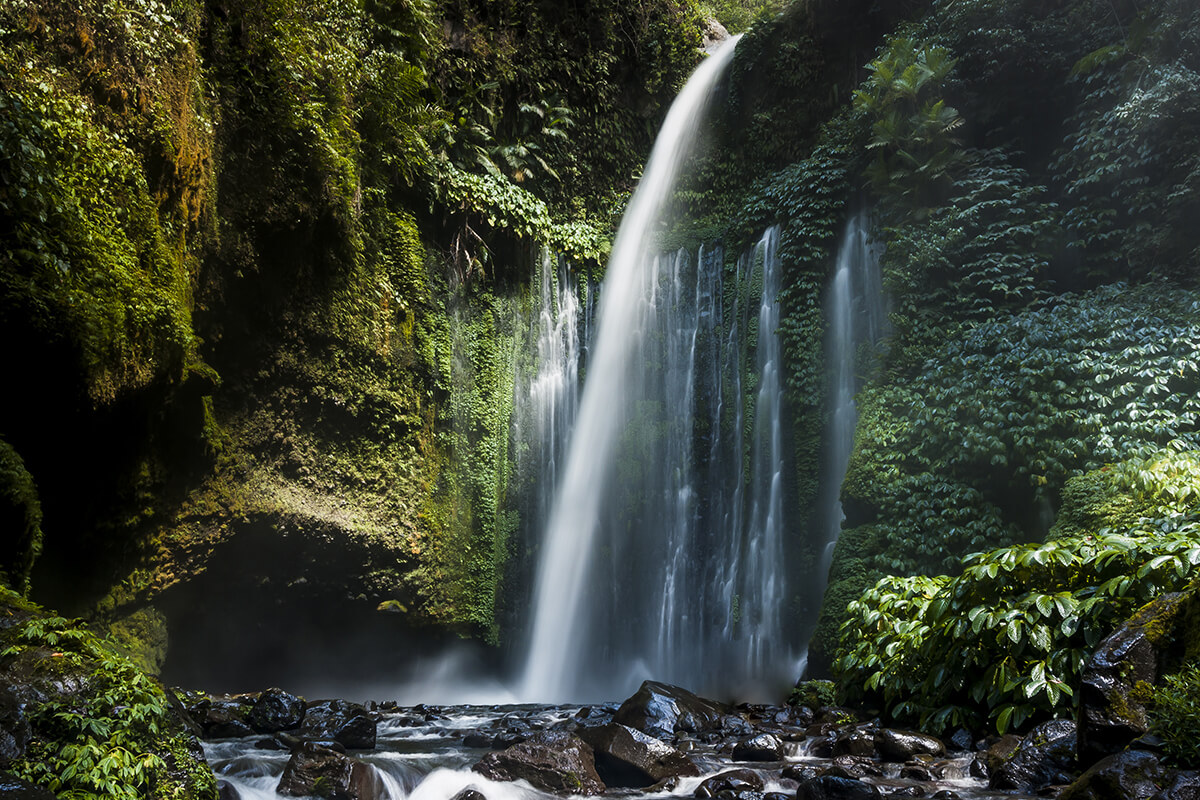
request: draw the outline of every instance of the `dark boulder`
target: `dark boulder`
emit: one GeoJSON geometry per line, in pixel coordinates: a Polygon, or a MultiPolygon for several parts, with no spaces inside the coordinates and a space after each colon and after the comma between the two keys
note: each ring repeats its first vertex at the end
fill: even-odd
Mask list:
{"type": "Polygon", "coordinates": [[[307,739],[331,739],[340,743],[348,749],[374,749],[376,744],[377,722],[375,717],[361,705],[338,699],[321,701],[308,704],[301,727],[301,736],[307,739]]]}
{"type": "Polygon", "coordinates": [[[0,687],[0,767],[4,767],[12,761],[22,757],[31,736],[30,724],[18,699],[8,687],[0,687]]]}
{"type": "Polygon", "coordinates": [[[935,737],[915,732],[889,729],[879,729],[874,732],[874,747],[882,760],[892,762],[906,762],[921,753],[937,757],[945,754],[946,749],[942,742],[935,737]]]}
{"type": "Polygon", "coordinates": [[[1098,645],[1082,674],[1080,689],[1078,755],[1080,766],[1087,767],[1106,755],[1119,752],[1149,729],[1144,694],[1135,690],[1140,685],[1152,685],[1157,682],[1168,659],[1168,651],[1175,638],[1176,620],[1192,601],[1192,596],[1179,593],[1170,593],[1159,597],[1144,607],[1098,645]]]}
{"type": "Polygon", "coordinates": [[[993,770],[989,783],[990,788],[1012,791],[1034,793],[1051,785],[1065,785],[1073,780],[1075,770],[1076,724],[1069,720],[1054,720],[1037,726],[1024,738],[1009,760],[993,770]]]}
{"type": "Polygon", "coordinates": [[[592,748],[597,772],[606,785],[612,787],[646,787],[670,777],[699,775],[699,771],[695,764],[678,750],[642,732],[618,723],[611,723],[603,726],[579,729],[578,735],[592,748]]]}
{"type": "Polygon", "coordinates": [[[247,722],[249,706],[240,699],[228,698],[214,698],[196,707],[192,714],[199,714],[199,723],[206,739],[240,738],[254,735],[254,731],[247,722]]]}
{"type": "Polygon", "coordinates": [[[796,781],[801,783],[816,777],[820,774],[820,769],[810,764],[790,764],[781,770],[781,778],[796,781]]]}
{"type": "Polygon", "coordinates": [[[0,797],[4,800],[56,800],[56,795],[48,790],[38,787],[23,780],[7,774],[0,774],[0,797]]]}
{"type": "Polygon", "coordinates": [[[1171,775],[1162,791],[1154,796],[1151,800],[1200,800],[1200,772],[1188,770],[1175,772],[1171,775]]]}
{"type": "Polygon", "coordinates": [[[596,771],[593,752],[590,746],[576,735],[561,731],[533,733],[529,738],[502,751],[488,753],[472,769],[493,780],[508,781],[524,779],[536,788],[552,792],[587,795],[599,794],[606,788],[596,771]]]}
{"type": "Polygon", "coordinates": [[[842,755],[834,758],[831,765],[819,774],[852,778],[857,780],[867,776],[882,776],[883,772],[878,763],[869,757],[861,756],[842,755]]]}
{"type": "Polygon", "coordinates": [[[451,800],[487,800],[486,796],[476,789],[471,787],[467,787],[455,794],[451,800]]]}
{"type": "Polygon", "coordinates": [[[1110,800],[1117,797],[1123,800],[1148,800],[1158,794],[1169,782],[1170,772],[1162,767],[1154,754],[1142,751],[1126,751],[1121,753],[1105,757],[1090,767],[1059,796],[1061,800],[1110,800]]]}
{"type": "Polygon", "coordinates": [[[468,748],[483,749],[490,748],[492,744],[493,738],[492,737],[478,731],[473,731],[465,736],[463,740],[463,745],[468,748]]]}
{"type": "Polygon", "coordinates": [[[666,684],[646,680],[635,694],[623,702],[614,715],[613,721],[663,740],[671,740],[678,731],[699,732],[719,730],[728,710],[723,705],[699,697],[684,689],[666,684]]]}
{"type": "Polygon", "coordinates": [[[334,800],[373,800],[375,777],[369,767],[353,758],[308,741],[294,752],[286,765],[276,790],[281,796],[304,797],[316,795],[334,800]]]}
{"type": "Polygon", "coordinates": [[[749,738],[738,741],[733,750],[732,757],[734,761],[765,762],[782,761],[785,757],[783,742],[776,736],[765,732],[749,738]]]}
{"type": "Polygon", "coordinates": [[[875,753],[875,737],[873,732],[869,729],[856,726],[845,726],[837,730],[832,743],[832,753],[835,757],[840,755],[871,756],[875,753]]]}
{"type": "Polygon", "coordinates": [[[871,784],[849,778],[826,775],[801,783],[796,794],[796,800],[866,800],[870,798],[879,798],[881,794],[878,788],[871,784]]]}
{"type": "Polygon", "coordinates": [[[728,792],[735,794],[746,791],[761,792],[765,785],[761,775],[749,769],[735,769],[718,774],[707,779],[700,784],[693,793],[694,797],[703,799],[714,798],[723,793],[728,792]]]}
{"type": "Polygon", "coordinates": [[[261,693],[250,709],[247,722],[257,731],[263,733],[274,733],[299,727],[305,712],[305,705],[302,699],[281,689],[271,688],[261,693]]]}

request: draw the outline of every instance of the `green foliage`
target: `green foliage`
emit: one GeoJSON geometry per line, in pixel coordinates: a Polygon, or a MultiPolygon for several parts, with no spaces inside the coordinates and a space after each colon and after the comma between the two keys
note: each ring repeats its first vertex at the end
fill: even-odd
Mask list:
{"type": "Polygon", "coordinates": [[[812,709],[818,709],[822,707],[833,706],[837,700],[835,684],[831,681],[825,680],[809,680],[801,683],[792,689],[787,700],[787,705],[806,706],[812,709]]]}
{"type": "Polygon", "coordinates": [[[880,56],[866,66],[871,74],[854,96],[854,107],[870,119],[872,135],[866,147],[877,154],[866,173],[886,210],[900,218],[911,216],[920,219],[941,198],[965,158],[955,132],[963,123],[961,115],[940,96],[956,63],[947,48],[919,42],[911,38],[897,36],[890,39],[880,56]]]}
{"type": "Polygon", "coordinates": [[[879,699],[894,718],[935,732],[959,725],[977,729],[986,721],[1002,734],[1036,718],[1070,715],[1073,691],[1092,648],[1118,624],[1157,594],[1182,589],[1196,574],[1200,559],[1200,519],[1191,513],[1148,520],[1128,530],[1009,547],[968,557],[959,576],[886,578],[852,604],[842,630],[844,651],[835,668],[840,689],[853,699],[879,699]]]}
{"type": "Polygon", "coordinates": [[[0,558],[0,582],[23,594],[28,594],[30,573],[42,547],[42,511],[36,485],[19,454],[4,440],[0,438],[0,529],[7,531],[5,549],[0,558]]]}
{"type": "Polygon", "coordinates": [[[719,22],[731,33],[738,33],[748,30],[756,21],[769,19],[779,14],[789,5],[788,0],[699,0],[698,5],[704,15],[719,22]]]}
{"type": "Polygon", "coordinates": [[[1165,753],[1177,764],[1186,768],[1194,763],[1196,742],[1200,736],[1200,665],[1191,664],[1183,667],[1179,672],[1166,676],[1161,684],[1151,689],[1150,731],[1163,740],[1165,753]]]}
{"type": "Polygon", "coordinates": [[[35,659],[38,670],[60,678],[60,696],[30,704],[27,710],[33,736],[24,756],[9,765],[15,775],[45,787],[66,800],[87,800],[99,796],[129,800],[176,797],[216,798],[216,786],[212,772],[192,755],[161,687],[73,620],[35,615],[5,632],[6,647],[0,655],[7,662],[35,659]],[[65,690],[72,680],[78,681],[76,691],[65,690]]]}

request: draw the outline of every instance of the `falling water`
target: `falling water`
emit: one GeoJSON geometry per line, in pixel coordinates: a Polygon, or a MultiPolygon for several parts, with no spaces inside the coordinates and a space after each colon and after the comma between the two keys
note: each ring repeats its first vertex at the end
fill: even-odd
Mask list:
{"type": "Polygon", "coordinates": [[[703,64],[672,107],[639,188],[622,223],[603,288],[596,339],[569,452],[541,548],[531,635],[520,696],[532,700],[579,700],[618,696],[648,677],[698,688],[713,688],[712,677],[775,691],[789,663],[783,648],[783,463],[778,295],[777,231],[769,231],[727,280],[720,248],[658,254],[652,239],[712,89],[732,54],[732,42],[703,64]]]}
{"type": "Polygon", "coordinates": [[[848,220],[838,252],[834,275],[827,299],[826,312],[829,326],[827,336],[827,368],[830,381],[829,407],[830,411],[820,501],[825,535],[820,574],[822,582],[828,573],[834,548],[844,516],[839,498],[840,488],[848,467],[857,419],[854,397],[857,389],[856,362],[858,347],[862,344],[879,342],[885,321],[878,252],[869,240],[869,221],[864,213],[856,213],[848,220]]]}

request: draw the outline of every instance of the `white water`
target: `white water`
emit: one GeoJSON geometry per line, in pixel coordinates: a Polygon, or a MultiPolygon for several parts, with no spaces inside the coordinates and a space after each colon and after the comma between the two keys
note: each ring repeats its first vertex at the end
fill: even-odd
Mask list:
{"type": "Polygon", "coordinates": [[[822,474],[822,488],[818,508],[822,511],[824,538],[819,576],[822,585],[828,574],[833,552],[844,517],[839,495],[851,455],[857,419],[855,396],[858,382],[856,373],[858,348],[864,344],[875,344],[881,337],[885,321],[878,252],[869,239],[869,222],[865,214],[857,213],[848,220],[838,252],[834,275],[827,298],[826,313],[829,324],[827,336],[827,369],[830,380],[830,419],[827,430],[826,461],[822,474]]]}
{"type": "Polygon", "coordinates": [[[523,698],[560,701],[578,690],[574,683],[582,641],[578,621],[588,567],[599,522],[609,462],[628,415],[625,406],[631,360],[636,356],[638,316],[654,293],[654,274],[644,269],[649,242],[677,177],[680,164],[691,150],[700,121],[716,81],[733,55],[736,38],[708,58],[691,78],[671,108],[654,147],[642,179],[623,218],[610,259],[600,304],[597,338],[563,477],[550,517],[535,585],[533,624],[523,680],[518,692],[523,698]]]}

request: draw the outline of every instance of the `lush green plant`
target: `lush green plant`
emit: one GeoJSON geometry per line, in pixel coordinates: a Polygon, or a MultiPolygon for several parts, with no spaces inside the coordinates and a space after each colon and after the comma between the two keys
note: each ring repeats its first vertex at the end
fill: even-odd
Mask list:
{"type": "Polygon", "coordinates": [[[24,594],[28,594],[30,573],[42,547],[42,510],[36,486],[21,457],[10,444],[0,438],[0,517],[3,527],[10,532],[4,550],[0,555],[0,585],[6,585],[24,594]]]}
{"type": "Polygon", "coordinates": [[[803,682],[792,689],[787,700],[788,705],[806,706],[813,709],[834,705],[837,699],[835,686],[832,681],[824,680],[809,680],[803,682]]]}
{"type": "Polygon", "coordinates": [[[967,557],[960,576],[885,578],[849,607],[849,617],[842,627],[844,653],[835,664],[840,690],[852,699],[878,698],[893,717],[935,731],[959,725],[977,729],[986,721],[1003,733],[1035,718],[1068,715],[1081,670],[1097,642],[1141,605],[1161,593],[1180,589],[1197,574],[1200,556],[1200,520],[1193,514],[1150,519],[1128,530],[1014,546],[967,557]]]}
{"type": "Polygon", "coordinates": [[[1150,690],[1150,730],[1163,740],[1166,753],[1179,765],[1187,767],[1194,763],[1196,742],[1200,736],[1200,665],[1192,664],[1183,667],[1179,672],[1166,676],[1161,683],[1150,690]]]}
{"type": "Polygon", "coordinates": [[[182,772],[195,757],[180,758],[187,749],[180,727],[172,717],[164,689],[76,622],[62,618],[34,616],[6,633],[5,640],[10,643],[0,654],[1,659],[39,659],[40,668],[50,675],[74,675],[83,678],[80,690],[45,702],[31,704],[27,709],[33,736],[24,756],[9,767],[14,773],[69,800],[89,800],[98,796],[130,800],[176,797],[216,797],[216,786],[211,770],[197,768],[182,772]]]}

